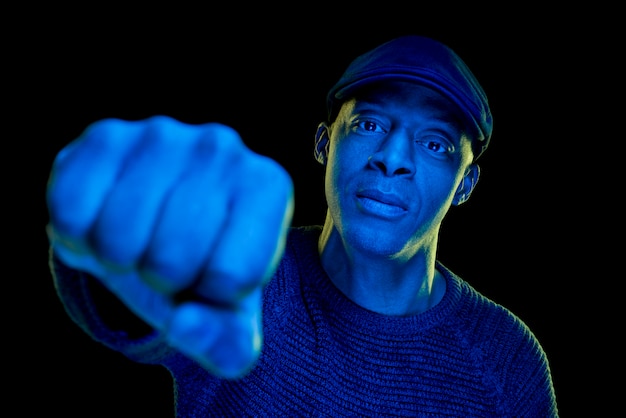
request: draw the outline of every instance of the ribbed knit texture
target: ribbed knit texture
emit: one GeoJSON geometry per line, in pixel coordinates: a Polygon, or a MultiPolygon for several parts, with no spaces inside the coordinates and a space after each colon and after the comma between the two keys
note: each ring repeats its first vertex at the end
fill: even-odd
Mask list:
{"type": "Polygon", "coordinates": [[[157,335],[130,341],[124,332],[108,330],[92,304],[93,279],[64,268],[57,262],[54,268],[58,291],[71,317],[95,339],[137,361],[165,365],[174,377],[178,417],[298,417],[558,417],[553,387],[545,354],[531,332],[515,315],[476,292],[470,285],[439,264],[447,282],[446,294],[439,304],[425,313],[407,317],[391,317],[371,312],[355,304],[338,291],[321,268],[317,250],[318,227],[292,229],[284,256],[277,272],[265,289],[264,318],[264,347],[257,365],[246,377],[233,381],[217,379],[185,357],[163,345],[157,335]]]}

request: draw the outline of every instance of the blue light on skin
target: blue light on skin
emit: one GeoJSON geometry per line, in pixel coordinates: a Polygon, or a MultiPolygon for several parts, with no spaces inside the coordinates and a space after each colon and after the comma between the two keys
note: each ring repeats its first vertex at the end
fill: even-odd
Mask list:
{"type": "Polygon", "coordinates": [[[373,86],[343,104],[331,126],[320,124],[317,136],[317,152],[324,154],[328,210],[319,246],[323,265],[336,286],[359,305],[381,313],[403,315],[424,311],[438,302],[445,292],[445,282],[435,270],[437,242],[441,224],[451,205],[465,201],[478,180],[479,170],[473,159],[470,137],[465,132],[460,112],[449,99],[426,87],[404,82],[387,82],[383,87],[373,86]]]}

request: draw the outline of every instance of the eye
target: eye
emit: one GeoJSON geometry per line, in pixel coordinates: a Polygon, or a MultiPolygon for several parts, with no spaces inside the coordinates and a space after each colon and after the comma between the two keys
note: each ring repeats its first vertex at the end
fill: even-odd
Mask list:
{"type": "Polygon", "coordinates": [[[379,124],[374,121],[370,120],[361,120],[363,121],[358,121],[356,125],[357,129],[367,132],[372,133],[384,133],[385,131],[379,124]]]}
{"type": "Polygon", "coordinates": [[[448,153],[453,152],[453,147],[445,139],[435,136],[430,136],[428,137],[417,140],[417,143],[424,147],[428,150],[435,153],[448,153]]]}

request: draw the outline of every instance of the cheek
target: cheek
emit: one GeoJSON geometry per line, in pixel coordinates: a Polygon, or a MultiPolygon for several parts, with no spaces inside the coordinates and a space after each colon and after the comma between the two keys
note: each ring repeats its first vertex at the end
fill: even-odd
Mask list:
{"type": "Polygon", "coordinates": [[[325,183],[327,199],[329,199],[331,194],[336,195],[335,199],[339,198],[340,194],[349,193],[350,183],[358,180],[368,165],[368,158],[374,152],[368,147],[373,145],[365,141],[352,140],[346,137],[333,140],[328,150],[325,178],[325,183]]]}
{"type": "Polygon", "coordinates": [[[325,172],[325,192],[327,201],[329,205],[337,199],[338,189],[340,189],[339,183],[341,182],[341,177],[340,170],[336,163],[334,159],[330,158],[327,161],[325,172]]]}
{"type": "Polygon", "coordinates": [[[332,141],[328,150],[328,164],[333,166],[335,171],[339,172],[350,171],[356,171],[361,169],[367,165],[368,157],[373,154],[375,145],[372,140],[371,142],[348,136],[341,138],[337,138],[332,141]]]}
{"type": "Polygon", "coordinates": [[[347,180],[352,170],[350,160],[350,153],[343,147],[330,146],[328,153],[325,175],[325,191],[328,204],[332,206],[333,204],[338,205],[338,200],[340,196],[341,190],[345,189],[347,180]]]}
{"type": "Polygon", "coordinates": [[[449,177],[448,181],[442,182],[442,183],[439,189],[439,193],[437,197],[437,201],[442,218],[447,214],[453,202],[457,186],[457,182],[453,179],[449,177]]]}

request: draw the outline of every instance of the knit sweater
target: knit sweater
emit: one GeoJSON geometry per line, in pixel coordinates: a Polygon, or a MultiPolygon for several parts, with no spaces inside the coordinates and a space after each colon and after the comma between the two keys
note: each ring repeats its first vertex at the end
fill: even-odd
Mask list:
{"type": "Polygon", "coordinates": [[[426,312],[412,316],[387,316],[364,309],[350,300],[335,287],[322,268],[317,250],[320,227],[298,227],[290,230],[285,252],[276,272],[265,288],[263,305],[264,343],[261,355],[251,372],[241,379],[231,380],[217,378],[188,358],[166,345],[155,331],[136,337],[118,324],[130,324],[131,313],[105,296],[105,291],[92,276],[67,268],[53,256],[51,265],[58,293],[68,313],[77,324],[94,339],[138,362],[163,365],[173,376],[177,417],[386,417],[558,417],[557,407],[546,354],[528,327],[510,311],[488,299],[438,262],[437,268],[446,279],[446,292],[441,301],[426,312]],[[111,317],[119,319],[114,327],[111,317]]]}

